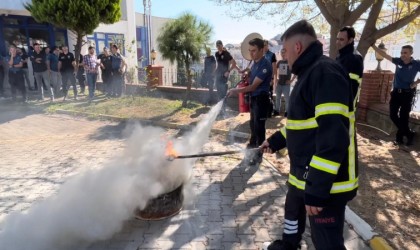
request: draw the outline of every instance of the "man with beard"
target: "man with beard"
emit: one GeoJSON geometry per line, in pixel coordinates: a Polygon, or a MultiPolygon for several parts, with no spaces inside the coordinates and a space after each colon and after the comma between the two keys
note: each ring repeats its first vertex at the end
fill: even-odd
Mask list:
{"type": "Polygon", "coordinates": [[[354,109],[356,110],[358,100],[361,86],[364,67],[363,62],[363,58],[357,50],[356,51],[354,45],[355,33],[354,27],[346,26],[341,29],[337,35],[336,46],[337,44],[338,54],[336,58],[337,62],[347,71],[351,80],[352,88],[354,99],[354,109]]]}

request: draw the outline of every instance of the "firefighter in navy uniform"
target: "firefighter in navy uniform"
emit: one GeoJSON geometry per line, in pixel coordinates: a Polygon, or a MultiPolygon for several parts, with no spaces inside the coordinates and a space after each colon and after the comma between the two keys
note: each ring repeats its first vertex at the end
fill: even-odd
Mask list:
{"type": "Polygon", "coordinates": [[[306,215],[309,215],[312,239],[316,249],[346,249],[344,245],[343,231],[345,215],[345,207],[348,201],[355,197],[358,185],[357,157],[355,147],[353,97],[350,79],[344,70],[337,62],[323,55],[322,45],[318,40],[312,25],[305,20],[292,25],[282,36],[289,65],[293,74],[297,75],[298,79],[294,89],[291,94],[287,125],[274,134],[261,145],[261,149],[267,153],[275,152],[287,146],[290,159],[290,171],[288,181],[289,189],[286,195],[283,238],[270,243],[265,243],[266,249],[294,250],[299,248],[305,227],[306,215]]]}

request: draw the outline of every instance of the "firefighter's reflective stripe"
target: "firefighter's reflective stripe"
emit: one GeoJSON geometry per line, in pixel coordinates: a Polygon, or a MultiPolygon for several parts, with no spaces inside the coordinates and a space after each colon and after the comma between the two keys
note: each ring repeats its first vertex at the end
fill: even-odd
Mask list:
{"type": "Polygon", "coordinates": [[[286,128],[284,125],[280,130],[281,133],[285,139],[287,138],[286,135],[286,128]]]}
{"type": "MultiPolygon", "coordinates": [[[[347,192],[356,189],[358,186],[358,178],[353,179],[348,181],[340,182],[333,183],[333,185],[330,191],[331,194],[347,192]]],[[[301,181],[291,174],[289,174],[288,182],[292,185],[301,190],[305,190],[305,181],[301,181]]]]}
{"type": "Polygon", "coordinates": [[[358,186],[358,178],[356,178],[354,179],[349,181],[341,182],[334,183],[332,187],[330,192],[331,194],[347,192],[356,189],[358,186]]]}
{"type": "Polygon", "coordinates": [[[349,73],[350,80],[351,79],[357,81],[359,84],[360,85],[362,81],[362,78],[358,75],[353,73],[349,73]]]}
{"type": "Polygon", "coordinates": [[[350,144],[348,150],[349,157],[348,168],[349,180],[354,180],[356,177],[356,165],[355,161],[356,157],[355,136],[355,113],[350,111],[349,116],[349,134],[350,144]]]}
{"type": "Polygon", "coordinates": [[[354,108],[356,108],[357,103],[359,100],[360,93],[361,89],[362,79],[359,75],[353,73],[349,73],[349,75],[350,79],[355,80],[358,84],[358,88],[357,93],[354,100],[354,108]]]}
{"type": "Polygon", "coordinates": [[[324,104],[320,104],[315,107],[315,116],[316,118],[322,115],[337,114],[344,115],[342,116],[348,117],[349,113],[349,109],[348,106],[345,105],[340,103],[322,103],[324,104]]]}
{"type": "Polygon", "coordinates": [[[318,127],[318,125],[315,119],[316,118],[310,118],[306,120],[288,120],[287,123],[286,128],[292,130],[303,130],[307,129],[316,128],[318,127]]]}
{"type": "Polygon", "coordinates": [[[298,231],[298,220],[293,220],[295,221],[284,219],[284,233],[287,234],[296,234],[298,231]]]}
{"type": "Polygon", "coordinates": [[[304,190],[305,188],[305,181],[298,180],[295,176],[289,173],[289,175],[288,182],[292,185],[299,189],[304,190]]]}
{"type": "Polygon", "coordinates": [[[321,171],[328,172],[328,173],[336,175],[339,169],[340,165],[340,163],[335,162],[319,157],[314,155],[310,163],[310,166],[321,171]]]}

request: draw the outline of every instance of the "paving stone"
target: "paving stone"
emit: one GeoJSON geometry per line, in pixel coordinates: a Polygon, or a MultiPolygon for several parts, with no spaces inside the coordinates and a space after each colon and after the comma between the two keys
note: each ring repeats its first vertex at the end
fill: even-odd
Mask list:
{"type": "MultiPolygon", "coordinates": [[[[191,186],[195,195],[179,214],[169,219],[158,221],[145,221],[132,219],[124,222],[121,230],[110,239],[93,243],[87,250],[107,250],[186,249],[191,250],[260,249],[262,242],[280,238],[282,233],[287,177],[281,175],[264,160],[260,167],[239,166],[242,155],[234,155],[230,157],[211,157],[198,159],[194,164],[191,186]]],[[[1,154],[0,169],[0,223],[12,212],[28,210],[34,203],[39,202],[56,193],[60,186],[69,178],[89,168],[98,169],[125,149],[125,138],[122,132],[125,126],[114,122],[89,120],[62,115],[47,115],[29,112],[20,118],[0,123],[0,150],[1,154]]],[[[237,150],[244,147],[244,143],[225,145],[220,136],[213,136],[204,146],[205,151],[237,150]]],[[[351,229],[346,226],[345,233],[346,245],[348,249],[369,249],[351,229]]],[[[314,249],[310,236],[309,227],[303,235],[302,249],[314,249]]],[[[179,130],[166,130],[167,136],[179,135],[179,130]]],[[[0,112],[12,114],[13,112],[0,105],[0,112]]]]}

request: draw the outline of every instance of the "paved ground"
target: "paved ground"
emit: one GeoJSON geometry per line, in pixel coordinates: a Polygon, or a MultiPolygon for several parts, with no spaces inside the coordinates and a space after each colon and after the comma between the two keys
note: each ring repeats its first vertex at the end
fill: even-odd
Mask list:
{"type": "MultiPolygon", "coordinates": [[[[176,249],[259,249],[264,241],[269,241],[282,235],[283,207],[286,189],[285,184],[286,179],[279,174],[266,159],[259,168],[254,168],[239,166],[241,155],[234,155],[230,157],[209,157],[197,160],[194,167],[193,187],[196,198],[177,215],[169,219],[158,221],[144,221],[132,219],[124,223],[123,229],[110,239],[92,244],[88,249],[94,250],[176,249]]],[[[11,211],[25,211],[35,203],[54,194],[67,178],[78,173],[84,169],[98,167],[123,150],[125,138],[122,131],[126,125],[105,121],[93,121],[61,115],[48,115],[37,113],[25,106],[0,106],[0,223],[11,211]]],[[[346,245],[348,249],[369,249],[352,229],[346,227],[345,232],[346,245]]],[[[239,144],[227,145],[220,136],[215,136],[204,146],[207,151],[216,150],[236,149],[239,144]]],[[[304,236],[303,249],[313,249],[308,229],[304,236]]],[[[171,134],[177,134],[175,130],[167,131],[171,134]]]]}

